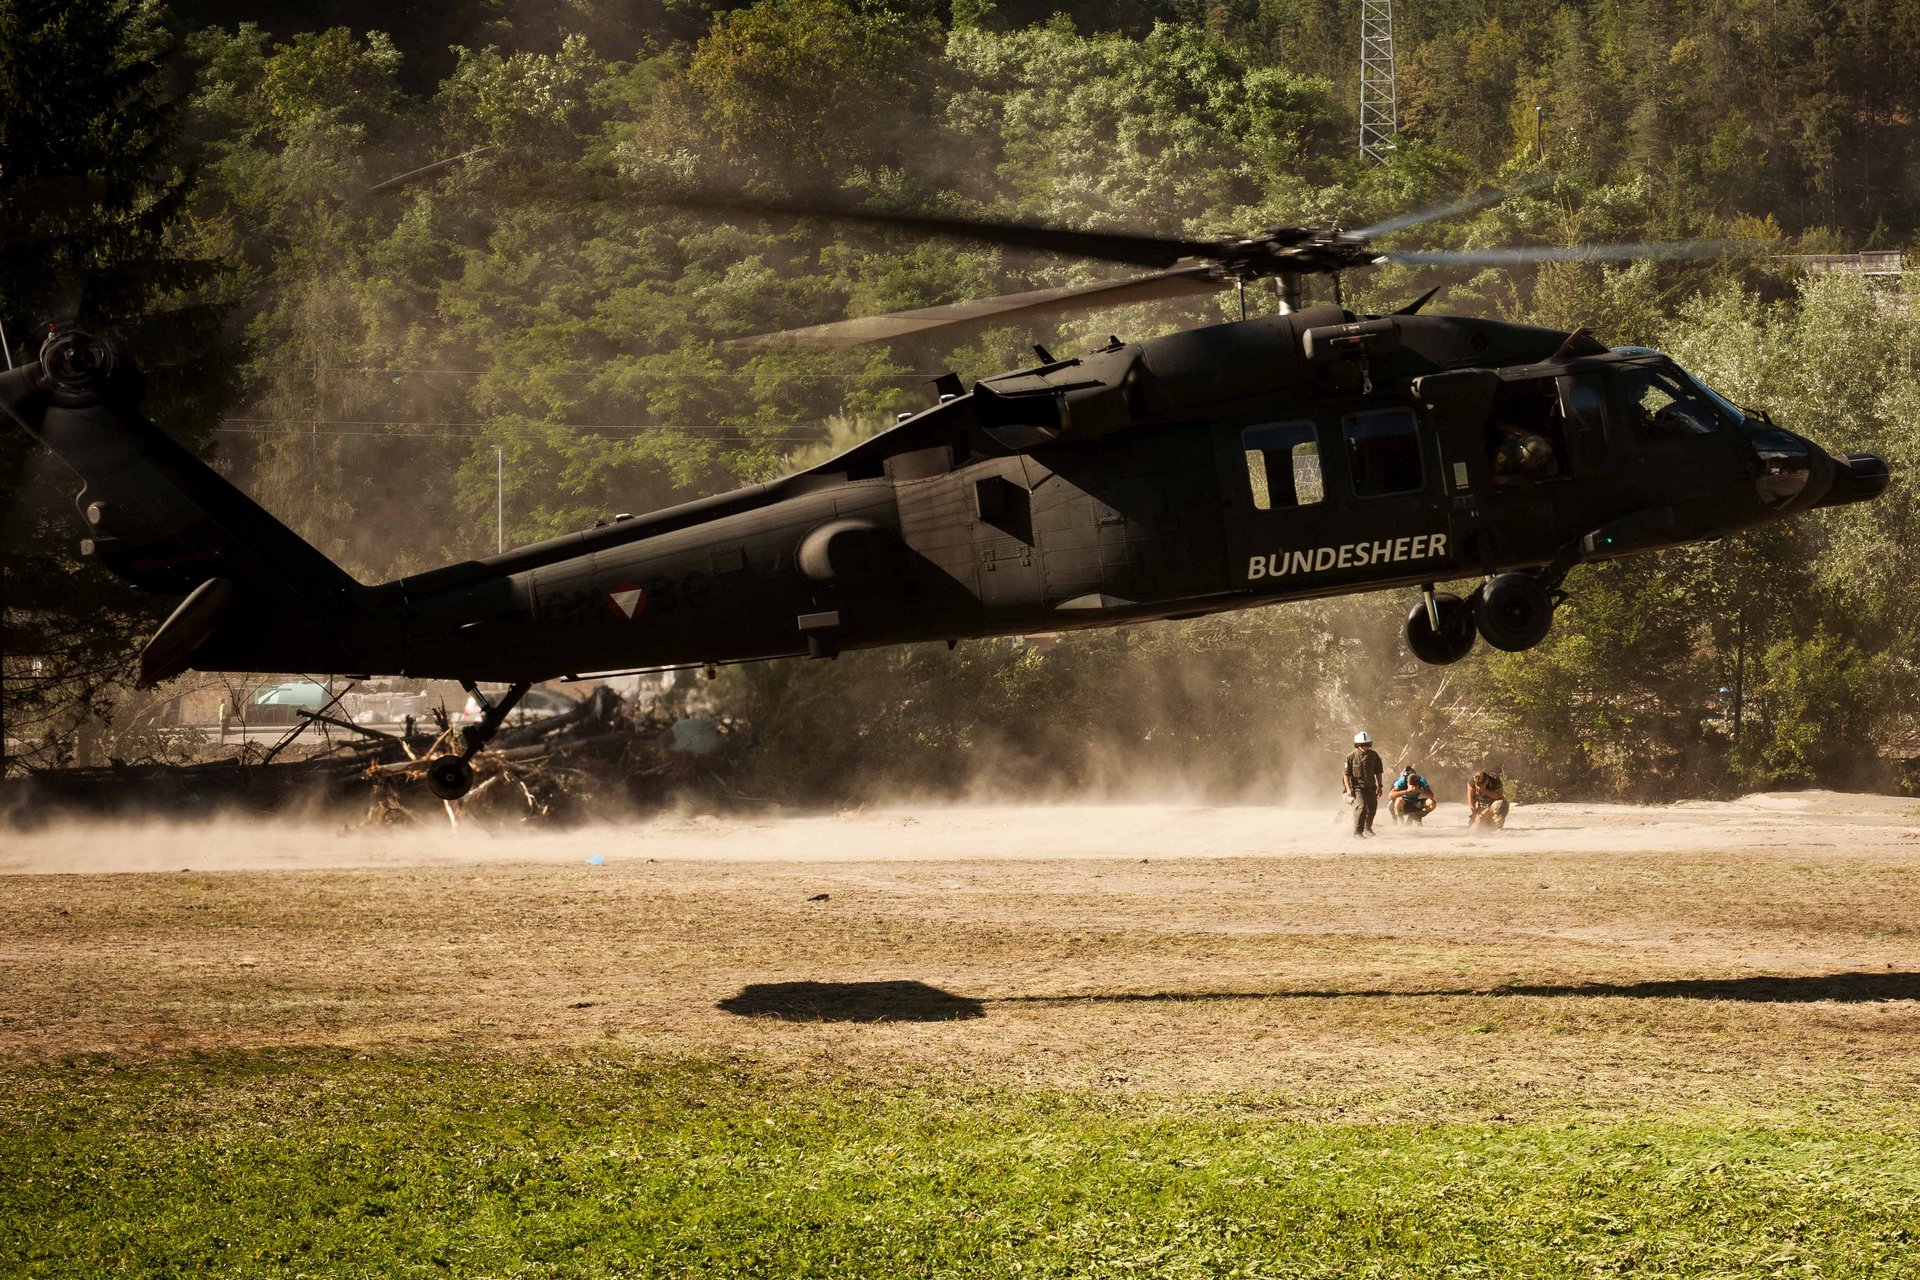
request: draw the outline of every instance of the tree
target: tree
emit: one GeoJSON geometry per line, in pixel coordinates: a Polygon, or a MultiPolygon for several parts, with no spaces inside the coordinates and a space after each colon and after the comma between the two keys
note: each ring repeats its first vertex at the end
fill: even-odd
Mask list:
{"type": "MultiPolygon", "coordinates": [[[[16,358],[32,358],[34,337],[47,322],[75,322],[128,341],[148,374],[148,412],[191,445],[202,445],[234,384],[232,351],[220,341],[219,269],[196,248],[181,219],[191,180],[177,163],[175,115],[163,63],[170,49],[158,5],[142,0],[18,0],[0,8],[0,309],[16,358]]],[[[78,563],[71,505],[72,479],[17,430],[0,432],[0,589],[4,594],[7,729],[21,738],[38,722],[105,712],[112,683],[125,671],[137,638],[156,622],[162,602],[139,600],[102,570],[78,563]]]]}
{"type": "MultiPolygon", "coordinates": [[[[1280,224],[1364,225],[1488,183],[1516,194],[1481,213],[1425,224],[1401,242],[1460,247],[1728,237],[1790,247],[1903,243],[1920,208],[1919,0],[1839,0],[1826,4],[1433,0],[1401,14],[1404,143],[1387,167],[1352,159],[1354,5],[1336,0],[1131,0],[1119,5],[920,0],[582,1],[450,13],[451,71],[424,75],[413,9],[396,8],[391,42],[355,7],[329,1],[330,21],[194,33],[187,138],[207,180],[159,245],[234,262],[253,351],[244,423],[224,427],[236,480],[354,574],[374,579],[492,550],[496,451],[505,459],[507,539],[522,542],[816,462],[926,401],[932,373],[985,374],[1024,359],[1029,342],[1075,352],[1113,331],[1135,337],[1232,314],[1231,294],[833,353],[729,346],[752,332],[1089,278],[1109,266],[812,221],[678,213],[647,194],[726,181],[914,209],[1218,234],[1280,224]],[[367,195],[379,177],[491,148],[397,191],[367,195]],[[1534,107],[1544,107],[1546,159],[1534,155],[1534,107]],[[683,42],[656,44],[667,10],[683,42]]],[[[815,785],[964,784],[969,748],[1082,782],[1136,767],[1229,790],[1270,780],[1275,760],[1308,760],[1353,719],[1441,767],[1500,757],[1536,788],[1623,794],[1648,779],[1678,792],[1822,776],[1842,765],[1819,708],[1879,686],[1858,711],[1878,734],[1903,715],[1920,750],[1916,514],[1910,486],[1876,501],[1721,545],[1580,571],[1553,641],[1517,660],[1483,653],[1445,672],[1413,667],[1397,641],[1404,600],[1372,598],[1077,638],[1045,650],[974,646],[731,675],[718,687],[743,707],[771,707],[815,785]],[[865,708],[857,732],[831,737],[850,704],[865,708]]],[[[1438,283],[1446,309],[1594,327],[1607,339],[1662,344],[1719,388],[1834,446],[1878,449],[1902,475],[1920,463],[1914,313],[1849,281],[1792,282],[1735,265],[1558,263],[1519,271],[1382,267],[1346,282],[1355,310],[1390,310],[1438,283]]],[[[97,16],[147,10],[82,3],[76,41],[135,42],[97,16]]],[[[72,535],[55,500],[46,509],[59,569],[72,535]]],[[[10,39],[45,64],[7,73],[73,80],[63,64],[10,39]]],[[[163,175],[132,146],[126,173],[163,175]]],[[[126,607],[111,583],[96,607],[126,607]]]]}
{"type": "Polygon", "coordinates": [[[925,99],[923,69],[938,48],[939,29],[933,22],[878,8],[859,10],[839,0],[761,0],[750,8],[719,16],[687,66],[687,81],[704,102],[718,138],[736,159],[769,176],[810,184],[851,163],[897,163],[925,99]]]}

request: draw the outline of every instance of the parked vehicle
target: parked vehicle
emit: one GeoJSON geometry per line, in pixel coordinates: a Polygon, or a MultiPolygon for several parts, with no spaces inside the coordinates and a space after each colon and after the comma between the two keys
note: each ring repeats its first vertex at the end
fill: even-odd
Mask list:
{"type": "MultiPolygon", "coordinates": [[[[569,712],[578,705],[577,700],[559,692],[534,687],[526,692],[507,719],[506,725],[517,726],[569,712]]],[[[482,718],[483,712],[476,699],[470,696],[461,711],[454,716],[455,723],[478,723],[482,718]]]]}
{"type": "Polygon", "coordinates": [[[300,721],[299,710],[319,712],[333,696],[326,686],[310,680],[294,680],[255,689],[244,717],[247,723],[255,725],[292,725],[300,721]]]}

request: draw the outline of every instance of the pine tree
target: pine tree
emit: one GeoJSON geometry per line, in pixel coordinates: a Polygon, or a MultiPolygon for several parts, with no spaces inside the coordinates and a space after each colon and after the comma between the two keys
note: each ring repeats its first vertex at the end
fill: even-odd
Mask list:
{"type": "MultiPolygon", "coordinates": [[[[73,323],[125,341],[148,374],[148,412],[191,445],[203,445],[233,386],[234,356],[220,342],[219,267],[187,246],[181,221],[191,182],[175,156],[176,131],[162,11],[144,0],[11,0],[0,8],[0,310],[15,362],[31,358],[48,325],[73,323]]],[[[107,573],[78,559],[72,509],[73,478],[10,424],[0,435],[0,596],[4,604],[5,706],[7,736],[23,742],[58,719],[68,723],[107,712],[110,689],[168,602],[137,599],[107,573]]]]}

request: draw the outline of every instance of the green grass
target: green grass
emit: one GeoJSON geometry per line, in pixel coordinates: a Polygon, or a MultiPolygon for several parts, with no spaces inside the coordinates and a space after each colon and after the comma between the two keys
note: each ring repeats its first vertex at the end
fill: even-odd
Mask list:
{"type": "Polygon", "coordinates": [[[1278,1099],[1175,1100],[1112,1095],[783,1084],[745,1067],[607,1058],[432,1062],[278,1052],[123,1068],[96,1063],[0,1070],[0,1275],[1133,1276],[1912,1276],[1920,1273],[1920,1133],[1798,1123],[1305,1124],[1288,1120],[1278,1099]]]}

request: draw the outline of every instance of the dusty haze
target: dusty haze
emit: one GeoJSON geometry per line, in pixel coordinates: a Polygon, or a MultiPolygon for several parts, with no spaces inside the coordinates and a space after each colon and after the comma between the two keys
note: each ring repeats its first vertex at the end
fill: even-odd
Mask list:
{"type": "Polygon", "coordinates": [[[1350,835],[1350,814],[1333,800],[1320,807],[1157,803],[863,807],[826,814],[760,817],[677,815],[564,829],[484,824],[468,817],[457,828],[436,821],[409,828],[347,827],[232,817],[205,822],[64,823],[10,835],[0,856],[0,874],[59,874],[578,863],[598,855],[604,867],[649,860],[832,863],[969,860],[1323,857],[1358,853],[1451,856],[1537,852],[1708,853],[1722,849],[1804,849],[1822,817],[1846,815],[1849,840],[1920,841],[1920,804],[1908,799],[1810,792],[1754,795],[1734,802],[1693,802],[1661,807],[1593,804],[1543,804],[1518,807],[1507,831],[1467,832],[1463,806],[1442,795],[1442,808],[1421,827],[1397,827],[1382,813],[1375,842],[1363,846],[1350,835]]]}

